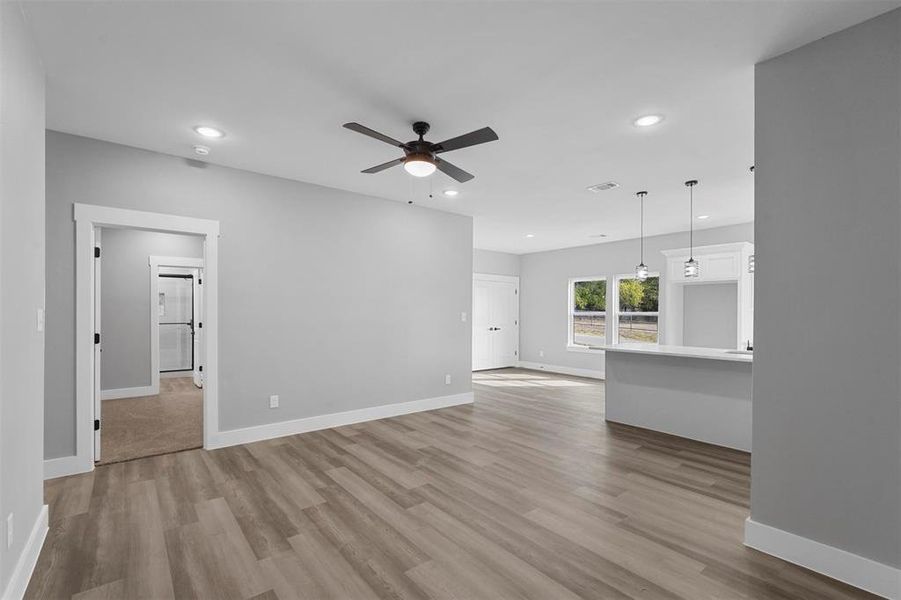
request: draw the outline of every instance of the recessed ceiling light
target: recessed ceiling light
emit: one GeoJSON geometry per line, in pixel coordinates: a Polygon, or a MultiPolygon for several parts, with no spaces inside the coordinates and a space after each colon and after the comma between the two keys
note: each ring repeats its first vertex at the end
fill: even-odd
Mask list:
{"type": "Polygon", "coordinates": [[[638,127],[649,127],[658,124],[665,118],[661,115],[652,114],[650,115],[646,115],[636,118],[633,122],[634,125],[638,127]]]}
{"type": "Polygon", "coordinates": [[[201,156],[207,156],[210,152],[210,148],[206,146],[200,145],[193,146],[194,153],[201,156]]]}
{"type": "Polygon", "coordinates": [[[204,126],[198,125],[193,128],[196,133],[204,137],[212,139],[217,139],[222,138],[226,135],[223,131],[213,127],[208,126],[204,126]]]}
{"type": "Polygon", "coordinates": [[[698,215],[697,218],[699,220],[705,220],[710,218],[710,215],[698,215]]]}
{"type": "Polygon", "coordinates": [[[529,233],[524,236],[527,238],[534,238],[535,236],[534,234],[530,233],[529,233]]]}
{"type": "Polygon", "coordinates": [[[459,193],[459,191],[454,189],[448,189],[443,191],[443,194],[448,197],[456,197],[459,193]]]}

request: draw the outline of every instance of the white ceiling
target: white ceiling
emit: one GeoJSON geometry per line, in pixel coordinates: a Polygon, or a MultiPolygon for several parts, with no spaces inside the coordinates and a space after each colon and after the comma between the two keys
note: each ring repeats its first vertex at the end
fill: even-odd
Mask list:
{"type": "Polygon", "coordinates": [[[745,222],[753,219],[753,64],[901,5],[901,1],[783,1],[711,2],[312,2],[29,2],[25,6],[44,58],[48,78],[47,127],[181,156],[192,156],[193,124],[216,124],[228,133],[224,140],[211,142],[210,162],[433,207],[474,216],[475,247],[520,253],[637,237],[636,190],[648,189],[646,233],[657,234],[688,229],[686,179],[697,178],[696,213],[712,215],[700,228],[745,222]],[[431,122],[430,140],[437,141],[488,125],[500,135],[500,141],[444,155],[477,178],[461,186],[439,173],[426,180],[414,180],[399,167],[373,176],[358,171],[400,155],[393,148],[340,127],[352,120],[402,140],[414,139],[409,125],[417,119],[431,122]],[[667,115],[663,124],[643,131],[630,124],[635,116],[657,112],[667,115]],[[611,179],[621,188],[593,195],[584,188],[611,179]],[[452,186],[461,191],[456,199],[437,193],[452,186]]]}

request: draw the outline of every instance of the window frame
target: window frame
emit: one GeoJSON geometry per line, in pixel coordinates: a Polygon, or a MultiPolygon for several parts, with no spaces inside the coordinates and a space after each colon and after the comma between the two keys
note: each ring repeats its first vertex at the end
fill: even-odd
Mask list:
{"type": "Polygon", "coordinates": [[[612,329],[612,336],[613,344],[645,344],[660,345],[661,329],[660,308],[663,301],[662,297],[663,293],[663,279],[660,272],[648,272],[648,278],[654,277],[658,278],[658,310],[647,312],[621,311],[619,297],[620,281],[625,280],[636,280],[635,273],[618,274],[613,277],[613,309],[614,325],[612,329]],[[625,314],[643,316],[657,316],[657,342],[621,342],[619,334],[619,322],[620,316],[625,314]]]}
{"type": "Polygon", "coordinates": [[[581,282],[603,281],[605,285],[606,295],[606,304],[604,312],[605,324],[605,329],[604,346],[606,346],[609,339],[609,331],[607,318],[610,312],[610,305],[609,303],[611,286],[610,277],[607,275],[596,275],[592,276],[572,277],[568,279],[567,308],[567,351],[589,353],[600,353],[604,352],[603,348],[593,348],[583,344],[577,344],[574,340],[574,306],[575,284],[581,282]]]}

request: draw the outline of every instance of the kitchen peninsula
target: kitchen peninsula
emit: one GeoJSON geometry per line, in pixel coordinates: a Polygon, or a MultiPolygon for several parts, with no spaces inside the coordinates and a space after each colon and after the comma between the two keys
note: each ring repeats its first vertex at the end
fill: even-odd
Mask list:
{"type": "Polygon", "coordinates": [[[606,352],[606,420],[663,432],[687,438],[746,451],[751,451],[751,370],[753,359],[751,351],[643,344],[615,344],[604,348],[606,352]]]}

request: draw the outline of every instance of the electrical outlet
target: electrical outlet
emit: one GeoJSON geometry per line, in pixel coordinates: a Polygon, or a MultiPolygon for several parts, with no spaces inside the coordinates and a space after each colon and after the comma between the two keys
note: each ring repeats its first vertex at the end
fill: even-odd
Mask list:
{"type": "Polygon", "coordinates": [[[14,513],[9,513],[6,520],[7,532],[6,547],[8,549],[12,547],[14,539],[14,513]]]}
{"type": "Polygon", "coordinates": [[[465,312],[461,312],[461,322],[466,322],[467,320],[467,313],[465,312]]]}
{"type": "Polygon", "coordinates": [[[273,409],[274,408],[278,408],[279,406],[279,396],[277,395],[271,395],[269,398],[269,408],[273,409]]]}
{"type": "Polygon", "coordinates": [[[446,385],[450,385],[451,383],[451,376],[450,374],[446,374],[445,379],[445,383],[446,385]]]}
{"type": "Polygon", "coordinates": [[[38,332],[43,332],[45,325],[45,312],[43,308],[37,308],[36,315],[36,326],[38,332]]]}
{"type": "Polygon", "coordinates": [[[543,350],[539,350],[539,357],[543,358],[544,356],[544,352],[543,350]]]}

